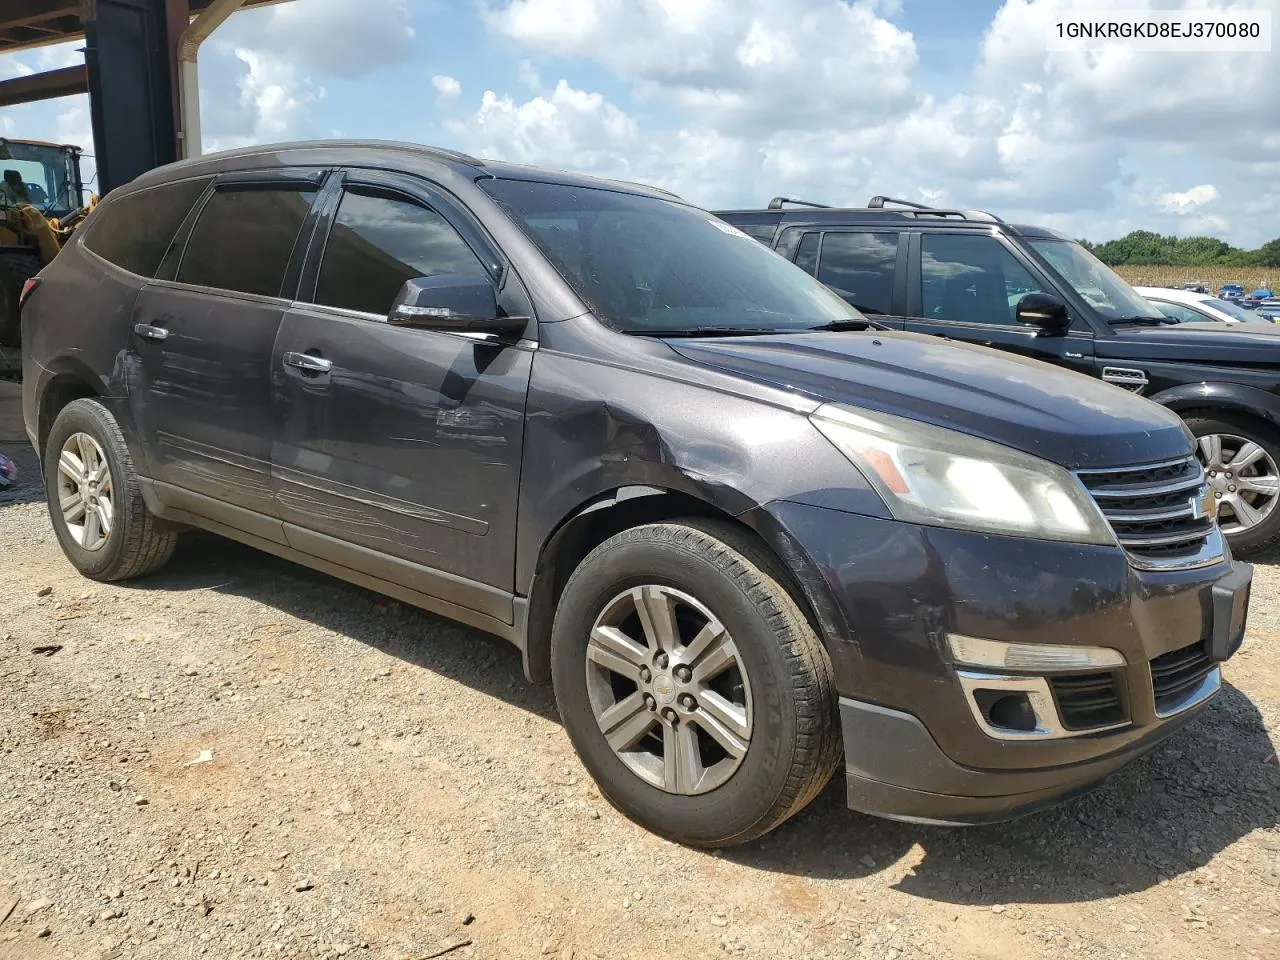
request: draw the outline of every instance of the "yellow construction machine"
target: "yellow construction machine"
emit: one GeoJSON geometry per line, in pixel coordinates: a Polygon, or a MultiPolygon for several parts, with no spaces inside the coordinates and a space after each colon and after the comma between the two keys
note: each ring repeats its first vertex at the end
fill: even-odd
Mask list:
{"type": "MultiPolygon", "coordinates": [[[[0,138],[0,347],[17,348],[20,342],[19,301],[24,284],[56,256],[61,247],[97,202],[96,195],[84,202],[79,147],[34,141],[0,138]]],[[[14,361],[13,354],[5,353],[11,365],[14,361]]]]}

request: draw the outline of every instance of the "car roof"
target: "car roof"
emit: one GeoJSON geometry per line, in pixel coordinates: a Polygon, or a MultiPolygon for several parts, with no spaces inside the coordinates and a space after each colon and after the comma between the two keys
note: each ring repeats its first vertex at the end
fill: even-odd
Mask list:
{"type": "Polygon", "coordinates": [[[818,228],[835,226],[862,225],[907,229],[913,227],[944,228],[970,230],[975,228],[996,229],[1011,235],[1034,239],[1070,240],[1069,236],[1053,229],[1033,225],[1008,223],[985,211],[933,208],[861,207],[806,207],[780,208],[744,208],[716,211],[716,215],[738,223],[781,223],[786,226],[811,226],[818,228]]]}
{"type": "Polygon", "coordinates": [[[144,173],[123,188],[122,192],[191,177],[274,167],[320,167],[343,166],[370,167],[447,179],[474,180],[489,177],[591,187],[686,202],[669,191],[647,185],[599,178],[546,168],[481,159],[457,151],[408,142],[375,140],[329,139],[265,144],[208,154],[159,167],[144,173]]]}
{"type": "Polygon", "coordinates": [[[1205,301],[1219,299],[1214,295],[1179,289],[1144,286],[1134,286],[1135,290],[1144,297],[1155,297],[1172,302],[1188,304],[1197,304],[1205,301]]]}

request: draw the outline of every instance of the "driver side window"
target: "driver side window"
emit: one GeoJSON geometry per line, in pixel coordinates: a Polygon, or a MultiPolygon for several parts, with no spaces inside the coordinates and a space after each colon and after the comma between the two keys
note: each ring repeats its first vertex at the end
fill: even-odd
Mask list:
{"type": "Polygon", "coordinates": [[[487,275],[481,262],[454,228],[438,213],[414,202],[354,188],[344,192],[325,247],[315,297],[316,303],[382,316],[388,313],[401,287],[407,280],[446,274],[487,275]]]}
{"type": "Polygon", "coordinates": [[[942,320],[999,325],[1014,325],[1016,304],[1029,293],[1047,293],[1030,272],[998,241],[990,236],[970,234],[923,234],[921,256],[922,311],[925,318],[942,320]]]}

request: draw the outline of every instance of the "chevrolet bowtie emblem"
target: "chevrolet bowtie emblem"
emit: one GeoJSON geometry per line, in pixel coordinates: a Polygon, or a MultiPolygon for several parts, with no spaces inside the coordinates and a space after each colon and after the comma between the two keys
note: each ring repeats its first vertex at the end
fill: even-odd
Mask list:
{"type": "Polygon", "coordinates": [[[1190,499],[1193,520],[1216,516],[1216,505],[1212,489],[1206,486],[1195,496],[1190,499]]]}

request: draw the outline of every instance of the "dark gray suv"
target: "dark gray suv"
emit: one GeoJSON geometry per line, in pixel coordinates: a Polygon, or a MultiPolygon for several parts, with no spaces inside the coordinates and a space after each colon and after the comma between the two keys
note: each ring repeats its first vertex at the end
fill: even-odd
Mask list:
{"type": "Polygon", "coordinates": [[[156,170],[110,195],[23,295],[24,419],[43,464],[52,521],[68,559],[87,576],[112,581],[159,569],[185,527],[211,530],[507,638],[521,650],[530,679],[551,679],[567,732],[602,792],[630,818],[681,842],[718,847],[756,838],[808,804],[843,761],[852,808],[918,822],[967,823],[1013,815],[1083,790],[1172,732],[1220,689],[1220,667],[1242,640],[1252,569],[1234,561],[1212,516],[1191,436],[1174,413],[1097,380],[990,350],[880,329],[813,278],[722,221],[659,191],[389,143],[302,143],[217,155],[156,170]]]}

